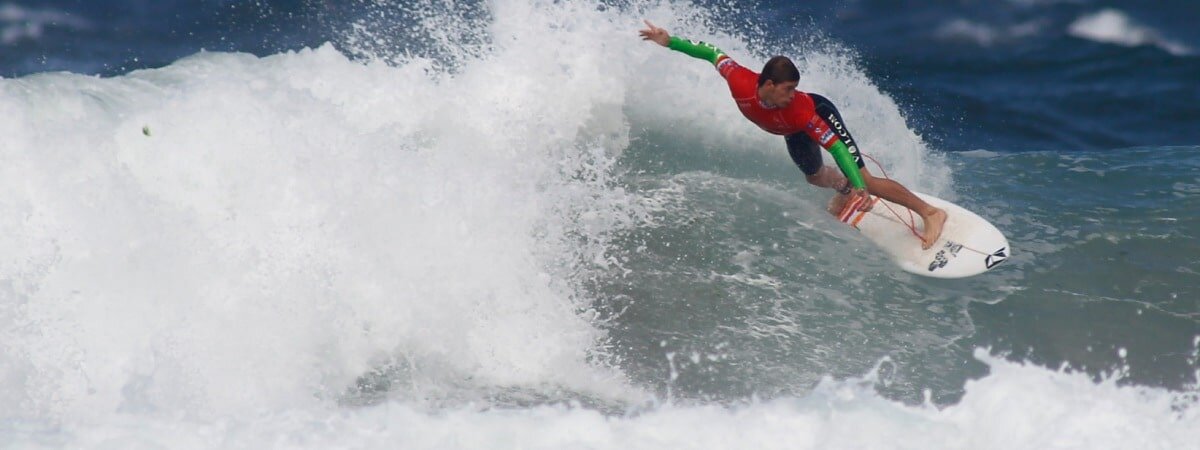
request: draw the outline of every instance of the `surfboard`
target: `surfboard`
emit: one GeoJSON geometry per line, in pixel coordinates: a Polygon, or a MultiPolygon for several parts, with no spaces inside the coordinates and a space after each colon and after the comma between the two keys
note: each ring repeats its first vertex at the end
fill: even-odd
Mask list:
{"type": "Polygon", "coordinates": [[[917,224],[916,231],[923,231],[920,216],[899,205],[874,196],[870,196],[873,206],[868,212],[857,211],[857,204],[849,204],[837,218],[859,230],[864,236],[886,252],[901,269],[914,274],[937,278],[962,278],[980,274],[995,268],[1009,258],[1011,251],[1006,237],[993,224],[967,209],[945,200],[926,194],[913,192],[930,204],[946,211],[948,216],[941,235],[937,242],[927,250],[921,249],[921,240],[910,227],[910,223],[917,224]]]}

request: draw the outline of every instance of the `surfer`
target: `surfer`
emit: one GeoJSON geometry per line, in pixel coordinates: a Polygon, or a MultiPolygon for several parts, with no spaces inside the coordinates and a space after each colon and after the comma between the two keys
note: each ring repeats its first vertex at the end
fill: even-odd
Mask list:
{"type": "Polygon", "coordinates": [[[776,56],[767,61],[760,75],[743,67],[712,45],[672,36],[665,30],[646,20],[647,28],[639,32],[643,39],[712,63],[726,80],[737,107],[747,119],[769,133],[783,136],[790,156],[812,185],[834,189],[838,192],[830,211],[836,215],[844,208],[857,202],[863,211],[870,209],[872,194],[915,211],[924,221],[923,248],[928,249],[939,237],[947,217],[946,212],[929,204],[892,179],[875,177],[867,170],[853,138],[839,112],[829,100],[819,95],[798,91],[799,73],[793,62],[785,56],[776,56]],[[842,173],[823,165],[821,147],[830,152],[842,173]]]}

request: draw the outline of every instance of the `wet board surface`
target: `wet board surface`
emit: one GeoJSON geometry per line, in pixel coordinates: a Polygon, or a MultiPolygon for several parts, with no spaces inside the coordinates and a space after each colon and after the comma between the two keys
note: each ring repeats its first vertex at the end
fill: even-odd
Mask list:
{"type": "Polygon", "coordinates": [[[920,239],[914,235],[909,223],[917,223],[917,232],[923,232],[920,216],[903,207],[872,195],[873,206],[869,212],[852,211],[853,204],[839,216],[840,220],[856,228],[866,237],[887,253],[903,270],[919,275],[937,278],[963,278],[983,273],[996,267],[1010,257],[1010,249],[1006,237],[992,224],[978,215],[953,203],[927,194],[914,193],[927,202],[946,211],[948,216],[942,235],[934,245],[927,250],[922,249],[920,239]]]}

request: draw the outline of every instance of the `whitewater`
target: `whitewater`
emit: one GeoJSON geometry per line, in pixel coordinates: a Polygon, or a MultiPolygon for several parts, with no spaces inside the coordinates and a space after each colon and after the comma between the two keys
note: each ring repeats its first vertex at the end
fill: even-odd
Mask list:
{"type": "MultiPolygon", "coordinates": [[[[966,360],[938,353],[974,330],[971,306],[1001,304],[1038,275],[1033,258],[1062,247],[1020,234],[1024,221],[961,179],[971,158],[1003,160],[983,150],[961,158],[939,154],[907,123],[903,109],[856,65],[851,50],[827,41],[796,45],[804,87],[834,97],[860,141],[893,177],[926,193],[973,201],[1028,245],[1001,274],[955,284],[937,284],[900,273],[854,234],[822,215],[827,194],[803,186],[777,140],[742,121],[712,67],[637,40],[636,28],[647,17],[674,33],[714,43],[751,68],[768,58],[759,41],[713,26],[714,18],[693,5],[666,3],[621,8],[585,2],[494,1],[483,15],[452,9],[426,11],[417,26],[429,40],[400,51],[375,22],[358,22],[341,42],[260,57],[243,53],[201,52],[162,67],[103,77],[56,71],[0,80],[0,315],[0,448],[1200,448],[1196,382],[1200,337],[1174,340],[1187,354],[1192,380],[1170,388],[1130,382],[1124,347],[1112,368],[1047,367],[980,346],[966,360]],[[463,35],[445,31],[448,24],[472,29],[463,35]]],[[[1185,171],[1171,187],[1194,196],[1196,188],[1185,171]]],[[[1085,175],[1088,162],[1067,161],[1085,175]]]]}

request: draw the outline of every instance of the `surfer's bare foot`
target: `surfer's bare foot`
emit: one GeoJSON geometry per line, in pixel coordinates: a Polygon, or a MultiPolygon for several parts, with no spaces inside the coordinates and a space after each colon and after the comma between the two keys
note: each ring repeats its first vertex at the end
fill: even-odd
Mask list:
{"type": "Polygon", "coordinates": [[[835,194],[830,200],[828,207],[828,211],[834,216],[839,216],[846,206],[847,203],[851,197],[849,194],[835,194]]]}
{"type": "Polygon", "coordinates": [[[923,216],[924,226],[924,230],[922,248],[927,249],[931,248],[941,235],[943,227],[947,219],[947,213],[941,209],[936,208],[933,213],[923,216]]]}

